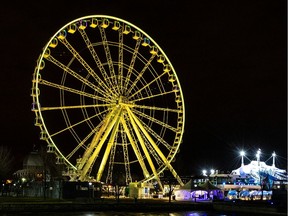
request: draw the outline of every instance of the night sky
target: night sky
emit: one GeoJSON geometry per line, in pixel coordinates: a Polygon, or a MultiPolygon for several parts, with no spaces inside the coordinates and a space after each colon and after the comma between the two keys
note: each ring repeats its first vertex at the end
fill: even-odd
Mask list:
{"type": "Polygon", "coordinates": [[[16,159],[15,166],[20,168],[24,156],[32,150],[34,145],[40,145],[38,128],[34,126],[34,113],[30,111],[32,100],[30,94],[32,83],[32,74],[41,50],[55,32],[67,23],[79,17],[96,14],[103,14],[118,17],[132,23],[143,30],[154,39],[167,55],[175,69],[181,84],[184,96],[186,111],[186,120],[184,138],[176,161],[173,165],[180,175],[189,175],[193,173],[200,173],[202,169],[232,170],[240,167],[239,151],[243,149],[247,152],[247,157],[254,160],[256,152],[260,147],[262,151],[261,159],[272,165],[270,157],[273,151],[277,153],[276,166],[287,169],[287,49],[287,6],[285,0],[215,1],[161,1],[157,0],[135,1],[80,1],[76,4],[72,1],[42,1],[40,5],[34,1],[15,1],[11,0],[1,4],[0,13],[1,35],[1,56],[0,60],[1,70],[1,96],[2,106],[0,114],[1,124],[1,145],[10,146],[16,159]]]}

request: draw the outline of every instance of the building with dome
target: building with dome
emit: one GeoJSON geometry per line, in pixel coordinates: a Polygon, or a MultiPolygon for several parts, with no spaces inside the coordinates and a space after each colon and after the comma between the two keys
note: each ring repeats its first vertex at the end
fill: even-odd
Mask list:
{"type": "Polygon", "coordinates": [[[17,196],[38,197],[44,197],[57,198],[60,196],[61,188],[59,182],[51,178],[51,174],[49,165],[44,161],[43,156],[39,151],[33,150],[24,158],[23,163],[23,169],[17,170],[14,174],[14,191],[17,196]]]}
{"type": "Polygon", "coordinates": [[[36,181],[42,181],[43,179],[43,175],[44,165],[43,160],[38,151],[32,151],[24,158],[23,163],[23,167],[22,169],[15,172],[14,175],[17,179],[22,179],[22,181],[30,181],[28,180],[36,181]]]}

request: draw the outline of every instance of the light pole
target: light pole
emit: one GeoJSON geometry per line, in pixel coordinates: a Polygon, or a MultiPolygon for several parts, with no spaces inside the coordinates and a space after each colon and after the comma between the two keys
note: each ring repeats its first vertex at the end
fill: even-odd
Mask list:
{"type": "Polygon", "coordinates": [[[22,196],[24,197],[25,196],[24,187],[25,189],[24,185],[27,180],[26,178],[22,177],[21,179],[22,185],[21,183],[22,187],[22,196]]]}
{"type": "Polygon", "coordinates": [[[276,155],[275,150],[272,154],[273,160],[272,166],[275,167],[275,159],[276,155]]]}
{"type": "Polygon", "coordinates": [[[258,162],[258,166],[260,166],[260,159],[261,149],[258,149],[256,156],[257,162],[258,162]]]}
{"type": "Polygon", "coordinates": [[[241,160],[241,166],[244,166],[244,160],[245,152],[243,150],[240,152],[241,160]]]}
{"type": "Polygon", "coordinates": [[[206,182],[207,176],[207,170],[205,168],[203,171],[202,169],[202,173],[204,180],[204,182],[206,182]]]}
{"type": "Polygon", "coordinates": [[[261,181],[260,165],[260,159],[261,149],[258,149],[256,156],[258,164],[258,170],[259,180],[259,184],[261,188],[262,193],[261,194],[261,200],[263,200],[263,185],[261,181]]]}
{"type": "Polygon", "coordinates": [[[215,174],[215,170],[213,169],[210,170],[210,175],[214,175],[215,174]]]}

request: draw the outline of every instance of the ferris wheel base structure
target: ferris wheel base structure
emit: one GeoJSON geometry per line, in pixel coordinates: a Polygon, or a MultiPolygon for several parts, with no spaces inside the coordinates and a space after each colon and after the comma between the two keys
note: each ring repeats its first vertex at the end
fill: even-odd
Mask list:
{"type": "Polygon", "coordinates": [[[73,20],[62,27],[53,35],[43,49],[39,57],[33,74],[31,94],[33,99],[32,110],[35,114],[35,126],[40,127],[40,139],[47,141],[47,151],[55,154],[57,163],[64,163],[67,169],[64,175],[69,177],[71,181],[90,181],[110,183],[122,181],[127,184],[136,181],[140,182],[157,181],[161,189],[163,189],[160,179],[165,170],[169,170],[178,182],[183,185],[182,181],[171,164],[176,158],[183,137],[185,117],[184,99],[180,83],[173,66],[167,56],[158,44],[145,32],[138,27],[127,21],[116,17],[104,15],[90,15],[73,20]]]}

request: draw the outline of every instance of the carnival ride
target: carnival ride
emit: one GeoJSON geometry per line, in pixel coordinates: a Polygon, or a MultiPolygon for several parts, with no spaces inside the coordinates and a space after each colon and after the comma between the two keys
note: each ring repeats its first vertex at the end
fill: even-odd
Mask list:
{"type": "Polygon", "coordinates": [[[136,180],[140,182],[156,180],[163,189],[159,178],[167,168],[182,186],[182,181],[171,164],[176,158],[182,139],[184,128],[185,114],[183,93],[176,73],[169,59],[157,43],[145,32],[131,23],[116,17],[104,15],[90,15],[73,20],[62,27],[53,35],[43,49],[39,57],[33,74],[31,95],[33,99],[32,110],[35,114],[35,125],[40,128],[40,139],[47,141],[48,151],[56,154],[57,163],[64,163],[67,167],[65,175],[70,177],[71,181],[101,181],[110,183],[124,175],[126,184],[136,180]]]}

